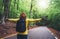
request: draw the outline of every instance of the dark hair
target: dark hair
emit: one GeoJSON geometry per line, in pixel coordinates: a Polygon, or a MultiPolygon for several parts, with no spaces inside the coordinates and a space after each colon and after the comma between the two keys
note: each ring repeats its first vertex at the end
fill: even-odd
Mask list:
{"type": "Polygon", "coordinates": [[[20,20],[23,19],[25,19],[26,21],[26,15],[23,11],[20,15],[20,20]],[[24,14],[25,16],[23,16],[24,14]]]}

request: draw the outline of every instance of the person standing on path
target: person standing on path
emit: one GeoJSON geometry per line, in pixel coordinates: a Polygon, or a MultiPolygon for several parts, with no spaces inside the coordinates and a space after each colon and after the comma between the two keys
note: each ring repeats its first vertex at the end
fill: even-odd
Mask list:
{"type": "Polygon", "coordinates": [[[28,36],[28,23],[30,22],[34,22],[42,20],[40,19],[26,19],[26,14],[24,12],[20,14],[20,17],[18,21],[17,22],[16,27],[17,35],[17,39],[29,39],[27,38],[28,36]]]}

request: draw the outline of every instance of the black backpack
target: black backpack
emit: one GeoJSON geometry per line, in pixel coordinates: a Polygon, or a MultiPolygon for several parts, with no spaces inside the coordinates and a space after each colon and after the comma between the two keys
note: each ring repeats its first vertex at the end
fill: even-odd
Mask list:
{"type": "Polygon", "coordinates": [[[25,32],[26,30],[26,20],[18,20],[16,26],[16,31],[19,32],[25,32]]]}

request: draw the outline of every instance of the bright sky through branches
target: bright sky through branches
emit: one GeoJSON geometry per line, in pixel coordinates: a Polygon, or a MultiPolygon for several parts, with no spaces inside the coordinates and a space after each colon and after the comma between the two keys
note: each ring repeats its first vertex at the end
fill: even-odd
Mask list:
{"type": "Polygon", "coordinates": [[[43,9],[48,8],[50,1],[51,0],[37,0],[37,4],[36,4],[38,8],[42,8],[43,9]]]}

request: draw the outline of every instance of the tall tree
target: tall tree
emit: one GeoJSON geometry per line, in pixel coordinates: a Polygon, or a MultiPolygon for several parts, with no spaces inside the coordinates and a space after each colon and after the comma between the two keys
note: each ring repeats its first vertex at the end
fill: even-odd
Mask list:
{"type": "Polygon", "coordinates": [[[19,0],[17,0],[18,4],[17,2],[17,11],[19,7],[19,0]]]}
{"type": "Polygon", "coordinates": [[[15,8],[16,1],[17,0],[14,0],[14,6],[15,8]]]}
{"type": "Polygon", "coordinates": [[[5,20],[8,18],[9,10],[9,1],[11,0],[3,0],[4,11],[2,19],[2,24],[5,24],[5,20]]]}
{"type": "Polygon", "coordinates": [[[32,6],[33,0],[31,0],[30,12],[30,16],[28,17],[32,18],[32,10],[33,4],[32,6]]]}

